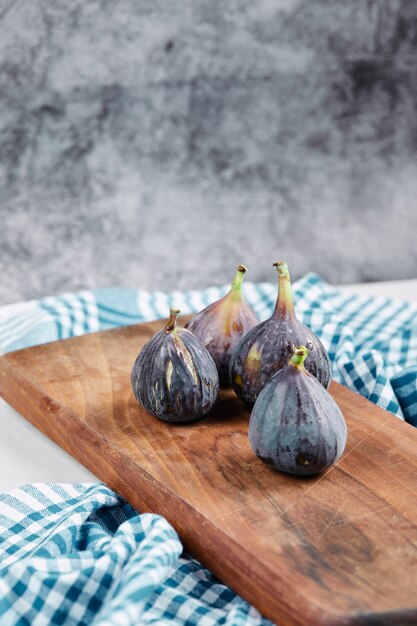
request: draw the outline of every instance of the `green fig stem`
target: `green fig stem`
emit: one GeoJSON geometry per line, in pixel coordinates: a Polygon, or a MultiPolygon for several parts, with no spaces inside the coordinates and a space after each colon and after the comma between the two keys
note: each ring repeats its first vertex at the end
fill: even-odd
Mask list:
{"type": "Polygon", "coordinates": [[[274,314],[290,316],[294,314],[294,309],[293,296],[289,271],[287,263],[284,261],[278,261],[272,265],[277,268],[279,289],[274,314]]]}
{"type": "Polygon", "coordinates": [[[309,353],[309,351],[305,346],[301,345],[297,347],[296,347],[290,360],[290,364],[295,367],[299,369],[303,368],[304,366],[304,362],[307,357],[309,353]]]}
{"type": "Polygon", "coordinates": [[[242,289],[242,285],[244,276],[247,271],[247,268],[243,265],[242,264],[237,267],[237,270],[233,281],[231,287],[231,291],[240,292],[242,289]]]}
{"type": "Polygon", "coordinates": [[[177,318],[180,312],[180,309],[170,307],[170,316],[167,323],[165,327],[165,332],[170,332],[176,329],[176,326],[177,318]]]}

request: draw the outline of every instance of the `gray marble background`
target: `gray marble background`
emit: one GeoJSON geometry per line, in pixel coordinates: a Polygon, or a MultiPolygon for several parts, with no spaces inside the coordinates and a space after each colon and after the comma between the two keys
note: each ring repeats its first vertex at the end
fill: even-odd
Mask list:
{"type": "Polygon", "coordinates": [[[276,280],[272,262],[282,257],[289,262],[294,277],[313,270],[334,283],[417,276],[417,1],[409,0],[118,0],[13,0],[0,16],[0,303],[86,287],[122,285],[147,289],[195,288],[229,281],[239,261],[249,265],[251,280],[276,280]]]}

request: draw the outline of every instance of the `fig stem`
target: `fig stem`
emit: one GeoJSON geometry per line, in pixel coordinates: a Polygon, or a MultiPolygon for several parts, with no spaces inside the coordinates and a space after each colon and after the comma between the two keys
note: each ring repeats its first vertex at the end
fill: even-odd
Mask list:
{"type": "Polygon", "coordinates": [[[305,346],[301,345],[297,347],[296,347],[290,360],[290,364],[298,368],[300,368],[304,367],[304,362],[307,357],[309,353],[309,351],[305,346]]]}
{"type": "Polygon", "coordinates": [[[176,308],[171,307],[170,310],[170,316],[167,323],[165,327],[165,331],[168,332],[175,330],[176,326],[177,318],[180,312],[180,310],[176,308]]]}
{"type": "Polygon", "coordinates": [[[278,261],[272,265],[277,268],[279,289],[275,311],[276,313],[283,314],[288,316],[293,315],[294,311],[293,295],[292,291],[290,275],[287,263],[284,261],[278,261]]]}
{"type": "Polygon", "coordinates": [[[237,270],[233,281],[231,287],[231,291],[236,291],[240,292],[242,289],[242,285],[244,276],[247,271],[247,268],[243,265],[242,264],[237,267],[237,270]]]}

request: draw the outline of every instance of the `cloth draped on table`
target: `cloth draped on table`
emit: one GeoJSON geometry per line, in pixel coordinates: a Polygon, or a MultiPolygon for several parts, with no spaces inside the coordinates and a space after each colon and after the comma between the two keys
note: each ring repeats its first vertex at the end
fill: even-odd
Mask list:
{"type": "MultiPolygon", "coordinates": [[[[52,624],[107,626],[150,624],[264,626],[271,623],[182,550],[178,537],[167,521],[156,515],[140,514],[103,484],[69,484],[29,485],[0,497],[0,623],[6,626],[23,625],[40,626],[52,624]]],[[[297,316],[320,337],[329,353],[334,378],[399,417],[417,426],[417,305],[380,297],[360,296],[340,292],[313,273],[293,284],[297,316]]],[[[113,288],[68,294],[2,307],[0,311],[0,351],[5,352],[62,338],[168,316],[169,306],[177,306],[183,314],[196,312],[226,293],[228,285],[199,291],[162,293],[113,288]]],[[[244,295],[262,320],[273,311],[277,290],[275,285],[245,283],[244,295]]]]}

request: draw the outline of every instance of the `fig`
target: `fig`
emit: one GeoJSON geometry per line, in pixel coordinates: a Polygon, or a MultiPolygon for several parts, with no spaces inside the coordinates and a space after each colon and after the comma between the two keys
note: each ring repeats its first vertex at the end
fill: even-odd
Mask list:
{"type": "Polygon", "coordinates": [[[252,328],[259,323],[259,319],[244,298],[242,291],[242,282],[247,269],[244,265],[239,265],[230,290],[225,296],[204,309],[193,318],[186,326],[203,344],[212,356],[219,373],[220,384],[229,386],[229,368],[231,355],[242,337],[252,328]]]}
{"type": "Polygon", "coordinates": [[[233,388],[240,399],[250,406],[254,404],[259,394],[271,377],[287,363],[293,352],[294,346],[302,344],[308,346],[310,353],[305,364],[306,369],[315,376],[324,387],[328,387],[331,377],[330,363],[326,350],[316,335],[296,318],[289,271],[286,262],[281,261],[274,264],[278,272],[279,290],[275,308],[271,317],[253,328],[242,338],[232,356],[230,363],[230,380],[233,388]]]}
{"type": "Polygon", "coordinates": [[[314,376],[305,369],[304,362],[309,352],[305,346],[299,346],[295,350],[287,365],[276,373],[265,386],[256,401],[250,417],[249,428],[249,438],[251,446],[257,457],[272,467],[283,472],[298,475],[312,475],[322,472],[339,459],[345,448],[347,436],[346,424],[342,413],[333,398],[314,376]]]}
{"type": "Polygon", "coordinates": [[[163,421],[178,423],[189,422],[200,418],[210,411],[216,400],[219,387],[218,373],[213,359],[198,339],[188,329],[177,327],[178,309],[171,308],[169,320],[164,328],[160,331],[143,347],[135,361],[131,375],[131,382],[134,394],[138,402],[150,413],[163,421]]]}

